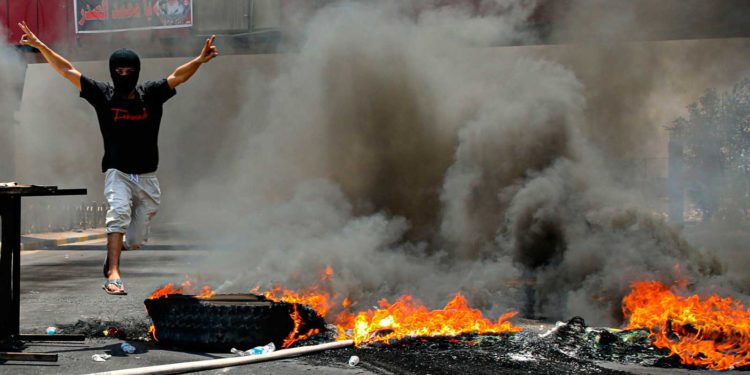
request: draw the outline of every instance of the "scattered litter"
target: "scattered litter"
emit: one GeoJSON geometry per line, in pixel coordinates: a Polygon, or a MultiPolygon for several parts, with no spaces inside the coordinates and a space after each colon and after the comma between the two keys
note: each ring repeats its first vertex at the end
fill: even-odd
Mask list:
{"type": "Polygon", "coordinates": [[[69,255],[67,254],[65,254],[64,257],[64,259],[69,259],[69,255]]]}
{"type": "Polygon", "coordinates": [[[239,350],[235,348],[231,348],[230,352],[238,356],[247,356],[265,354],[269,353],[274,352],[276,348],[274,343],[272,342],[264,346],[258,346],[250,349],[246,351],[239,350]]]}
{"type": "Polygon", "coordinates": [[[53,335],[57,333],[58,328],[53,326],[46,328],[46,333],[49,335],[53,335]]]}
{"type": "MultiPolygon", "coordinates": [[[[562,327],[567,325],[567,323],[559,321],[558,321],[554,327],[550,329],[546,332],[538,335],[540,338],[544,338],[551,335],[555,333],[562,327]]],[[[540,329],[543,329],[542,325],[541,327],[540,325],[540,329]]]]}
{"type": "Polygon", "coordinates": [[[106,337],[113,337],[123,339],[126,337],[125,331],[121,329],[116,327],[109,327],[108,329],[104,330],[103,331],[103,335],[106,337]]]}
{"type": "Polygon", "coordinates": [[[648,342],[649,336],[649,332],[645,330],[630,330],[632,331],[624,332],[621,336],[622,341],[629,344],[634,343],[636,344],[640,342],[648,342]]]}
{"type": "Polygon", "coordinates": [[[358,365],[360,361],[360,358],[357,356],[351,356],[348,361],[348,365],[352,367],[354,367],[358,365]]]}
{"type": "Polygon", "coordinates": [[[136,348],[130,344],[126,342],[125,342],[121,344],[121,347],[122,351],[128,354],[133,354],[136,350],[136,348]]]}
{"type": "Polygon", "coordinates": [[[531,353],[525,352],[527,353],[511,353],[507,356],[511,359],[515,361],[525,362],[530,361],[534,361],[535,359],[531,353]]]}
{"type": "Polygon", "coordinates": [[[264,346],[260,346],[250,349],[253,355],[265,354],[269,353],[274,352],[276,348],[274,343],[272,342],[264,346]]]}
{"type": "Polygon", "coordinates": [[[669,350],[655,350],[651,343],[648,330],[624,330],[609,328],[597,328],[587,327],[584,320],[579,317],[575,317],[566,322],[558,322],[555,327],[548,332],[538,336],[540,340],[552,345],[560,352],[568,356],[584,360],[598,360],[637,364],[645,366],[673,367],[677,365],[670,362],[669,350]]]}
{"type": "Polygon", "coordinates": [[[92,354],[92,359],[97,362],[103,362],[112,357],[108,354],[94,354],[93,356],[92,354]]]}

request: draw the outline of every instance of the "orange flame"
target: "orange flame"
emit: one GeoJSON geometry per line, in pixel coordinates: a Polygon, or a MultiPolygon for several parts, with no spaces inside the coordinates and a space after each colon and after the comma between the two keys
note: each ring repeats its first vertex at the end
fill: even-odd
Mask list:
{"type": "MultiPolygon", "coordinates": [[[[334,299],[330,293],[324,290],[324,287],[318,283],[298,291],[294,291],[277,286],[263,293],[265,297],[271,300],[302,304],[308,306],[317,312],[320,316],[325,317],[328,313],[332,305],[331,302],[334,299]]],[[[331,280],[333,275],[333,268],[329,265],[321,275],[320,282],[327,282],[331,280]]],[[[260,289],[257,287],[250,291],[257,294],[260,289]]]]}
{"type": "Polygon", "coordinates": [[[165,298],[169,296],[167,295],[174,294],[182,294],[182,290],[174,287],[174,283],[168,283],[163,287],[156,290],[147,298],[150,299],[154,299],[165,298]]]}
{"type": "MultiPolygon", "coordinates": [[[[450,336],[473,332],[480,333],[489,333],[518,332],[522,330],[506,320],[517,314],[514,310],[503,315],[495,322],[483,317],[481,312],[468,306],[466,299],[458,292],[455,297],[442,309],[429,311],[426,307],[418,303],[409,295],[402,296],[393,305],[384,299],[379,302],[380,309],[359,313],[353,318],[353,326],[339,325],[339,331],[343,332],[349,329],[353,330],[352,338],[358,346],[360,343],[376,341],[387,342],[392,339],[399,339],[407,337],[450,336]]],[[[350,317],[345,315],[344,320],[351,323],[350,317]]]]}
{"type": "Polygon", "coordinates": [[[325,270],[322,276],[321,277],[321,281],[324,281],[331,280],[333,275],[333,268],[329,265],[328,265],[325,270]]]}
{"type": "MultiPolygon", "coordinates": [[[[453,336],[465,333],[513,333],[523,330],[507,321],[518,313],[512,311],[501,316],[494,322],[484,317],[480,311],[469,307],[468,301],[459,293],[442,309],[431,311],[408,295],[401,296],[393,305],[384,299],[379,301],[380,309],[354,313],[350,309],[357,304],[348,297],[341,297],[326,291],[333,276],[333,267],[327,266],[321,275],[319,283],[297,291],[282,288],[277,286],[262,293],[267,299],[305,305],[311,308],[324,318],[328,318],[333,307],[339,311],[332,320],[339,330],[339,340],[347,339],[347,332],[351,332],[352,337],[357,345],[367,342],[387,342],[392,339],[419,336],[453,336]]],[[[282,346],[286,348],[319,332],[317,328],[301,334],[300,330],[303,322],[295,304],[291,316],[294,323],[293,331],[284,339],[282,346]]],[[[181,294],[185,291],[194,290],[190,282],[186,281],[177,289],[172,283],[156,290],[149,298],[161,298],[173,294],[181,294]]],[[[214,293],[210,287],[204,286],[198,298],[210,298],[214,293]]],[[[260,294],[260,288],[256,287],[250,293],[260,294]]],[[[155,338],[155,329],[152,333],[155,338]]]]}
{"type": "Polygon", "coordinates": [[[296,304],[293,307],[293,312],[291,315],[294,325],[292,332],[284,339],[282,346],[284,348],[288,348],[296,342],[302,340],[306,339],[320,332],[319,329],[312,329],[304,334],[300,334],[299,331],[303,321],[301,317],[298,312],[298,308],[296,304]]]}
{"type": "Polygon", "coordinates": [[[270,300],[281,301],[289,303],[294,303],[306,305],[313,309],[320,315],[325,317],[329,310],[331,297],[329,293],[317,290],[317,288],[306,290],[302,290],[297,292],[279,287],[274,288],[265,292],[264,291],[264,296],[270,300]]]}
{"type": "Polygon", "coordinates": [[[211,287],[207,286],[203,286],[201,289],[201,293],[196,296],[198,298],[205,299],[210,298],[215,294],[215,290],[214,292],[211,287]]]}
{"type": "Polygon", "coordinates": [[[667,348],[674,354],[679,356],[683,364],[702,366],[716,370],[725,370],[750,364],[750,311],[741,303],[729,297],[721,298],[715,295],[705,298],[694,295],[686,297],[676,295],[665,285],[659,282],[638,282],[633,284],[631,293],[623,299],[623,312],[625,317],[630,319],[626,329],[648,329],[654,346],[661,348],[667,348]]]}
{"type": "Polygon", "coordinates": [[[149,299],[167,298],[169,295],[182,294],[189,294],[193,295],[197,298],[206,299],[211,297],[216,293],[209,285],[205,285],[197,289],[188,276],[187,279],[181,283],[180,287],[177,289],[173,283],[167,283],[164,287],[156,289],[148,298],[149,299]]]}
{"type": "Polygon", "coordinates": [[[154,324],[152,323],[149,328],[149,332],[154,340],[158,342],[158,340],[156,336],[156,330],[154,324]]]}

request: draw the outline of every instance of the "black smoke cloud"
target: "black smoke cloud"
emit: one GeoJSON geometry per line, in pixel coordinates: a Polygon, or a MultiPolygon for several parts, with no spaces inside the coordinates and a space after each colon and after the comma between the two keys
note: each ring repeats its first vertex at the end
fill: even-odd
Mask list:
{"type": "MultiPolygon", "coordinates": [[[[465,9],[448,7],[407,16],[396,3],[387,2],[377,5],[341,2],[321,10],[305,27],[305,40],[298,53],[283,56],[278,75],[266,82],[255,82],[253,92],[265,87],[267,96],[253,114],[254,126],[245,136],[226,142],[235,162],[225,165],[221,174],[232,194],[217,194],[216,184],[198,182],[191,193],[222,209],[224,220],[193,213],[197,229],[234,236],[235,252],[208,262],[227,280],[221,290],[246,290],[256,285],[282,284],[292,288],[316,283],[320,270],[331,263],[336,273],[330,287],[367,307],[379,298],[411,293],[434,307],[445,302],[458,290],[467,294],[475,305],[494,313],[513,307],[537,316],[563,318],[580,313],[596,323],[613,324],[620,320],[619,304],[633,280],[654,279],[670,283],[685,276],[698,284],[721,278],[722,268],[716,259],[689,245],[660,215],[644,205],[639,195],[620,186],[612,177],[599,147],[590,147],[584,87],[570,70],[556,62],[510,54],[487,54],[475,48],[522,37],[517,31],[534,9],[530,2],[501,2],[515,10],[491,17],[478,17],[465,9]]],[[[207,212],[209,206],[185,205],[186,213],[207,212]]]]}
{"type": "MultiPolygon", "coordinates": [[[[652,109],[660,109],[668,96],[658,91],[636,114],[628,111],[633,96],[641,100],[658,85],[639,73],[641,62],[655,61],[648,52],[616,65],[617,47],[564,46],[547,54],[536,47],[492,48],[497,45],[537,40],[526,26],[536,7],[533,1],[481,1],[498,11],[478,13],[475,8],[458,6],[415,7],[394,1],[331,3],[299,27],[304,31],[296,52],[270,56],[223,56],[202,69],[166,107],[161,139],[163,208],[154,226],[176,220],[183,235],[218,248],[196,271],[214,274],[221,291],[243,292],[257,286],[283,285],[294,289],[318,282],[319,273],[330,263],[336,273],[328,285],[334,293],[351,297],[357,309],[370,307],[376,300],[410,293],[432,307],[441,306],[459,290],[476,306],[493,315],[514,307],[530,315],[562,320],[578,313],[594,324],[618,324],[620,302],[634,280],[654,279],[668,283],[687,277],[695,291],[719,291],[743,296],[742,269],[726,272],[716,256],[685,241],[681,233],[668,225],[644,194],[631,190],[619,162],[644,150],[643,144],[656,144],[652,109]]],[[[24,148],[36,150],[25,163],[30,166],[42,154],[55,165],[23,171],[65,183],[95,178],[100,152],[69,152],[100,144],[93,114],[85,104],[68,105],[67,99],[46,97],[45,81],[27,85],[29,102],[22,118],[24,148]],[[33,121],[54,107],[74,120],[66,128],[33,121]]],[[[175,61],[144,60],[144,78],[162,77],[177,65],[175,61]]],[[[675,82],[672,60],[685,61],[677,47],[671,60],[657,64],[663,82],[675,82]]],[[[96,77],[106,79],[105,66],[79,64],[96,77]]],[[[699,87],[716,75],[695,78],[699,87]]]]}

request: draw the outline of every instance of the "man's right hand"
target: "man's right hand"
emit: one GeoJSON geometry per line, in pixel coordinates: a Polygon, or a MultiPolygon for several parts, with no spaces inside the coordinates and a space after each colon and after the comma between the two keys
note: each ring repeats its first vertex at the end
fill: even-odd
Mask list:
{"type": "Polygon", "coordinates": [[[18,25],[24,33],[21,38],[20,44],[30,46],[38,49],[42,44],[41,40],[30,30],[25,21],[21,21],[18,25]]]}
{"type": "Polygon", "coordinates": [[[46,60],[52,67],[57,72],[72,83],[80,91],[82,87],[81,84],[81,73],[67,60],[49,48],[31,31],[25,21],[23,21],[17,24],[24,33],[20,40],[20,44],[30,46],[39,50],[46,60]]]}

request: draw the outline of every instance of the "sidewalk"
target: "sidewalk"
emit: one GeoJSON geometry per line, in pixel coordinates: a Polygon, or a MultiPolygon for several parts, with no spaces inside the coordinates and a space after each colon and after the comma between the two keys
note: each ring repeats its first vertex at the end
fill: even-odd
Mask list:
{"type": "Polygon", "coordinates": [[[91,228],[78,231],[54,232],[29,234],[21,236],[21,250],[40,250],[57,248],[61,245],[93,240],[97,240],[106,238],[105,228],[91,228]]]}
{"type": "MultiPolygon", "coordinates": [[[[88,250],[101,250],[106,249],[106,228],[90,228],[82,230],[55,232],[26,234],[21,236],[21,251],[42,250],[69,250],[73,249],[88,250]]],[[[161,230],[152,232],[149,240],[140,250],[189,250],[211,248],[217,248],[217,245],[209,246],[204,243],[198,243],[194,240],[182,239],[176,240],[178,236],[172,231],[163,229],[161,230]]]]}

